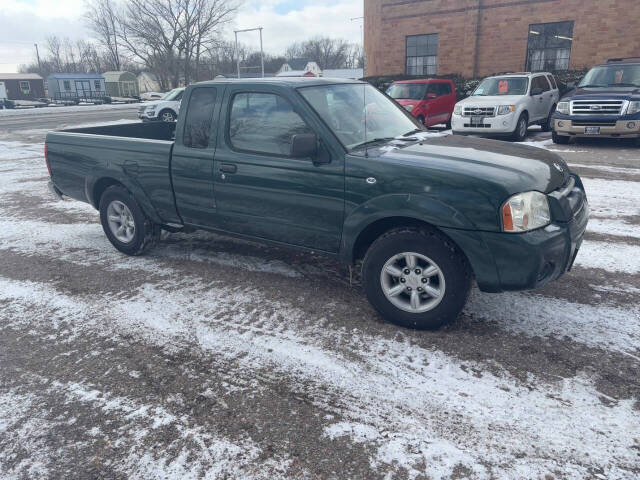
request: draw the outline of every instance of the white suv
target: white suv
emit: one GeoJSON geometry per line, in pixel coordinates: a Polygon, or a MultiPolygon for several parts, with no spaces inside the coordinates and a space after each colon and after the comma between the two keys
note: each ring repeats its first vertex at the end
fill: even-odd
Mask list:
{"type": "Polygon", "coordinates": [[[451,121],[453,134],[469,133],[496,136],[508,136],[517,141],[522,141],[526,136],[528,126],[532,124],[540,124],[545,132],[551,128],[551,118],[559,98],[559,91],[555,79],[551,73],[543,72],[536,73],[524,72],[489,77],[484,79],[469,97],[462,100],[455,105],[451,121]]]}
{"type": "Polygon", "coordinates": [[[138,117],[144,121],[158,121],[173,122],[177,120],[181,101],[185,87],[170,90],[161,100],[146,102],[138,109],[138,117]]]}

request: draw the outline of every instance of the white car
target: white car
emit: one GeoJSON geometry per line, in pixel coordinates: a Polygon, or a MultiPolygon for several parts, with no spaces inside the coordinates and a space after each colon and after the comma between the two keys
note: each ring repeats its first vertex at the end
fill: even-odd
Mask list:
{"type": "Polygon", "coordinates": [[[145,92],[140,95],[141,99],[146,101],[153,100],[157,100],[162,99],[165,95],[165,93],[153,92],[145,92]]]}
{"type": "Polygon", "coordinates": [[[185,89],[183,87],[171,90],[160,100],[150,102],[146,102],[138,109],[138,117],[144,121],[157,121],[172,122],[176,121],[179,113],[181,100],[185,89]]]}
{"type": "Polygon", "coordinates": [[[551,73],[543,72],[536,73],[524,72],[489,77],[484,79],[469,97],[462,100],[455,105],[451,121],[453,134],[479,134],[491,136],[507,136],[517,141],[521,141],[526,137],[528,125],[539,124],[545,132],[552,126],[551,118],[559,99],[559,90],[555,79],[551,73]]]}

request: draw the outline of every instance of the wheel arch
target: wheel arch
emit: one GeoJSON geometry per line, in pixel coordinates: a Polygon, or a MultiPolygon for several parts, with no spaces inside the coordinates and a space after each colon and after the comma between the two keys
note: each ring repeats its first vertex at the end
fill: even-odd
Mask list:
{"type": "Polygon", "coordinates": [[[100,206],[100,200],[105,191],[110,187],[116,185],[120,186],[127,190],[133,196],[149,219],[156,223],[163,223],[149,199],[141,188],[136,188],[124,179],[120,179],[113,176],[106,175],[92,179],[87,179],[86,190],[86,195],[92,205],[98,210],[100,206]]]}

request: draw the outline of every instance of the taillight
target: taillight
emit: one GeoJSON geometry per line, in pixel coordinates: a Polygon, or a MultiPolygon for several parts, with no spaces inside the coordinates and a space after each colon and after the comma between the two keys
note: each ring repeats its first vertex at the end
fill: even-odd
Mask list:
{"type": "Polygon", "coordinates": [[[48,149],[46,143],[44,145],[44,155],[47,168],[50,177],[52,174],[48,156],[48,149]]]}

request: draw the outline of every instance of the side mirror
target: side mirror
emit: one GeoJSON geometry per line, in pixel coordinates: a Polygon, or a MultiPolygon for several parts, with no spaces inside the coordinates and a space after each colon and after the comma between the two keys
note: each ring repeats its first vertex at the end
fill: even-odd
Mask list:
{"type": "Polygon", "coordinates": [[[308,134],[297,134],[292,136],[290,156],[294,158],[314,158],[318,152],[318,140],[317,135],[310,133],[308,134]]]}
{"type": "Polygon", "coordinates": [[[427,92],[426,99],[433,99],[437,98],[437,95],[435,93],[431,92],[429,92],[428,94],[427,92]]]}
{"type": "Polygon", "coordinates": [[[539,87],[536,87],[531,90],[531,96],[534,96],[539,95],[543,93],[543,89],[539,87]]]}

